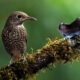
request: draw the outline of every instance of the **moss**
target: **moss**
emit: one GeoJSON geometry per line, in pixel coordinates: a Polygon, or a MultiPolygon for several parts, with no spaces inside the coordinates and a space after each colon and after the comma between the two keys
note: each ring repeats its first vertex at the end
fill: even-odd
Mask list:
{"type": "Polygon", "coordinates": [[[57,39],[53,41],[50,39],[49,38],[49,42],[44,46],[42,46],[44,47],[40,49],[35,52],[32,52],[35,54],[27,54],[26,56],[26,60],[25,62],[21,61],[21,60],[14,63],[9,66],[7,66],[3,68],[0,69],[0,80],[19,80],[23,78],[25,80],[31,77],[41,70],[42,68],[46,68],[49,64],[53,64],[54,65],[58,63],[64,63],[71,62],[76,59],[80,60],[79,59],[80,51],[79,52],[80,46],[75,47],[77,48],[72,48],[69,44],[69,40],[61,40],[57,39]]]}

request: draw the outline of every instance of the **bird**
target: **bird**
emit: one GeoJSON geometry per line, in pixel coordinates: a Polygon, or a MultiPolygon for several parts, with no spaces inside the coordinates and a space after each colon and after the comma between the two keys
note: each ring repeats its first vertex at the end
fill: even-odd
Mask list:
{"type": "Polygon", "coordinates": [[[70,45],[70,46],[74,47],[78,45],[79,45],[80,31],[80,18],[78,18],[70,24],[66,24],[62,23],[59,25],[59,30],[64,37],[64,39],[62,40],[69,39],[70,45]]]}
{"type": "Polygon", "coordinates": [[[24,54],[26,50],[27,46],[27,33],[26,28],[25,28],[23,23],[25,22],[23,21],[31,20],[32,21],[36,21],[37,19],[28,15],[27,13],[20,11],[13,11],[15,12],[11,13],[7,20],[3,29],[2,32],[1,37],[2,35],[2,41],[5,48],[7,52],[11,57],[10,65],[12,62],[15,62],[21,59],[25,60],[25,58],[24,54]]]}
{"type": "Polygon", "coordinates": [[[64,37],[66,37],[70,38],[76,36],[74,35],[79,35],[80,33],[80,18],[78,18],[70,24],[66,24],[62,23],[59,25],[59,30],[64,37]]]}

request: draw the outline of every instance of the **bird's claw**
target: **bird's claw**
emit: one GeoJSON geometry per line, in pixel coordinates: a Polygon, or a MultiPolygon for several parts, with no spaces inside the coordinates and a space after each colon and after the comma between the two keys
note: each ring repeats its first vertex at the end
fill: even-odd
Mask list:
{"type": "Polygon", "coordinates": [[[20,61],[26,62],[24,61],[26,61],[26,57],[24,56],[23,56],[20,61]]]}

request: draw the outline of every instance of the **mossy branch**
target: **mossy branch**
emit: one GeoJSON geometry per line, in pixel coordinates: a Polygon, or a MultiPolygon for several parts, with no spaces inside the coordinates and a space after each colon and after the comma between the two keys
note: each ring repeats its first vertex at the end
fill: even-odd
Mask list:
{"type": "Polygon", "coordinates": [[[59,40],[61,39],[57,40],[59,39],[52,41],[53,40],[49,40],[49,42],[42,48],[38,50],[33,54],[28,54],[26,57],[27,60],[25,62],[21,61],[21,60],[14,63],[9,66],[7,66],[3,68],[0,69],[0,80],[18,80],[22,79],[26,80],[30,77],[31,77],[38,72],[43,68],[46,68],[49,64],[53,64],[62,63],[71,62],[72,60],[79,59],[80,52],[79,51],[80,47],[79,46],[75,48],[70,47],[70,45],[69,40],[59,40]]]}

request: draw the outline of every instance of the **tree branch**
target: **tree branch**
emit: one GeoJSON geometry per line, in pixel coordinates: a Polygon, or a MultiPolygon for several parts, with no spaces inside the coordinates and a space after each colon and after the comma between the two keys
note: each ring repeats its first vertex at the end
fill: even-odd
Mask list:
{"type": "Polygon", "coordinates": [[[79,52],[80,47],[79,45],[76,47],[71,47],[69,41],[69,39],[61,40],[62,39],[58,39],[53,41],[52,40],[48,40],[50,41],[42,48],[38,50],[34,53],[30,54],[29,53],[26,57],[27,60],[25,62],[21,61],[21,60],[14,63],[9,66],[7,66],[3,68],[0,69],[0,80],[18,80],[22,79],[26,80],[30,77],[31,77],[38,72],[43,68],[45,68],[50,64],[64,63],[71,62],[76,59],[79,59],[80,51],[79,52]]]}

